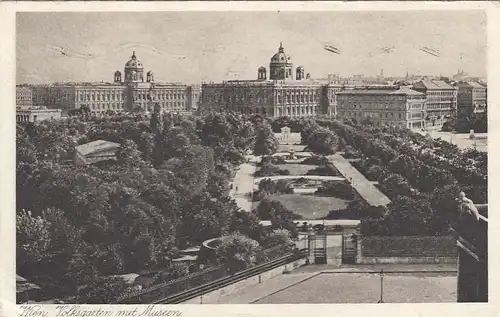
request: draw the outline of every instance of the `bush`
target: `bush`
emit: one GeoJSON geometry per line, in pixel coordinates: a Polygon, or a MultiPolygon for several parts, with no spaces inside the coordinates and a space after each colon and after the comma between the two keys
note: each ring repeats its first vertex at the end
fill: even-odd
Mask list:
{"type": "Polygon", "coordinates": [[[264,156],[261,161],[261,162],[258,163],[257,166],[261,166],[269,164],[276,164],[274,165],[286,164],[286,163],[285,159],[281,156],[264,156]]]}
{"type": "Polygon", "coordinates": [[[364,236],[385,236],[389,235],[389,229],[388,229],[384,219],[362,219],[360,225],[360,233],[364,236]]]}
{"type": "Polygon", "coordinates": [[[346,146],[344,151],[344,155],[343,155],[346,159],[353,158],[359,158],[361,157],[361,153],[360,152],[355,150],[354,148],[350,146],[346,146]]]}
{"type": "Polygon", "coordinates": [[[324,182],[322,186],[318,188],[315,194],[325,196],[330,196],[348,200],[354,199],[354,191],[351,186],[347,181],[328,181],[324,182]]]}
{"type": "Polygon", "coordinates": [[[258,177],[272,176],[283,175],[288,175],[290,174],[289,170],[279,168],[278,166],[274,165],[275,164],[267,163],[269,164],[264,164],[259,171],[255,172],[255,176],[258,177]]]}
{"type": "Polygon", "coordinates": [[[280,246],[282,246],[287,249],[292,249],[294,245],[294,243],[291,237],[290,231],[289,231],[285,229],[276,229],[265,238],[264,241],[266,248],[270,248],[280,246]]]}
{"type": "Polygon", "coordinates": [[[314,155],[310,157],[308,157],[301,162],[300,164],[309,165],[326,165],[330,162],[329,161],[325,156],[318,155],[314,155]]]}
{"type": "Polygon", "coordinates": [[[225,265],[231,273],[234,273],[240,271],[257,264],[257,256],[261,249],[258,242],[238,233],[234,233],[232,234],[221,238],[221,242],[216,251],[217,257],[221,263],[225,265]]]}
{"type": "Polygon", "coordinates": [[[336,169],[332,163],[328,163],[325,165],[323,165],[313,169],[309,170],[306,174],[307,175],[329,176],[340,176],[340,174],[337,169],[336,169]]]}
{"type": "Polygon", "coordinates": [[[259,186],[259,190],[254,192],[254,200],[261,200],[265,195],[284,194],[293,194],[293,189],[290,184],[289,180],[283,180],[273,181],[267,178],[260,181],[259,186]]]}

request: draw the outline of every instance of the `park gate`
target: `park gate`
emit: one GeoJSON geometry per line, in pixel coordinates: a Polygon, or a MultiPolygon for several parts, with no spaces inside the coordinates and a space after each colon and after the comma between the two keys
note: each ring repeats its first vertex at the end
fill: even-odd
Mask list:
{"type": "Polygon", "coordinates": [[[354,233],[350,235],[343,235],[342,240],[342,264],[352,264],[356,263],[357,247],[357,237],[354,233]]]}
{"type": "Polygon", "coordinates": [[[327,245],[327,237],[326,233],[319,233],[321,234],[315,233],[317,234],[311,235],[309,237],[309,249],[312,254],[314,257],[314,264],[327,264],[327,251],[326,253],[327,245]]]}

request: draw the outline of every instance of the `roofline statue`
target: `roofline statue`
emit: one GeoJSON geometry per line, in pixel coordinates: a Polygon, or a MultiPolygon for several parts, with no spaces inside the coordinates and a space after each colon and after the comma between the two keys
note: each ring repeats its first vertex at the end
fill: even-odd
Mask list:
{"type": "Polygon", "coordinates": [[[475,205],[471,199],[467,198],[464,192],[460,192],[459,194],[459,198],[457,199],[459,203],[459,206],[461,213],[466,213],[476,218],[477,222],[481,218],[479,217],[480,215],[478,210],[475,205]]]}

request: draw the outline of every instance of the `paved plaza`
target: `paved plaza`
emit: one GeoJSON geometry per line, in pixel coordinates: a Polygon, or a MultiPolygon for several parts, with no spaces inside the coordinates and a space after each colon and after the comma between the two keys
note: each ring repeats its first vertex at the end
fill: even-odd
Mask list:
{"type": "MultiPolygon", "coordinates": [[[[440,138],[450,143],[457,145],[460,149],[475,148],[479,151],[487,152],[487,133],[476,133],[474,139],[470,139],[468,133],[458,134],[454,134],[450,132],[434,131],[429,131],[429,134],[432,138],[436,139],[440,138]]],[[[421,134],[425,135],[428,133],[423,131],[417,131],[421,134]]]]}
{"type": "MultiPolygon", "coordinates": [[[[257,304],[264,304],[339,303],[376,303],[380,300],[381,280],[379,274],[363,273],[324,273],[302,281],[289,287],[253,302],[257,304]]],[[[392,274],[385,274],[383,278],[383,302],[388,303],[433,303],[456,302],[456,276],[448,274],[421,274],[416,276],[409,273],[396,275],[392,274]]]]}
{"type": "Polygon", "coordinates": [[[433,303],[456,302],[456,265],[450,264],[445,265],[423,264],[408,265],[387,264],[383,265],[362,265],[350,266],[324,265],[309,265],[282,275],[277,276],[260,284],[247,287],[230,294],[226,294],[206,304],[247,304],[251,303],[260,304],[343,303],[376,303],[380,300],[381,288],[381,280],[379,272],[382,268],[387,272],[395,271],[399,273],[385,273],[383,279],[383,302],[388,303],[433,303]]]}

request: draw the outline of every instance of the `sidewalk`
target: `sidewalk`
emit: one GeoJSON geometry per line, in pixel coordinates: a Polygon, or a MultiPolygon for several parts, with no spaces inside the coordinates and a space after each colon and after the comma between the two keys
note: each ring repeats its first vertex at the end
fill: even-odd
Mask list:
{"type": "Polygon", "coordinates": [[[252,204],[251,197],[248,195],[253,192],[254,186],[254,174],[256,170],[256,158],[251,160],[252,163],[245,163],[239,166],[239,168],[233,180],[232,187],[229,194],[235,201],[238,206],[242,209],[248,212],[252,210],[252,204]]]}

